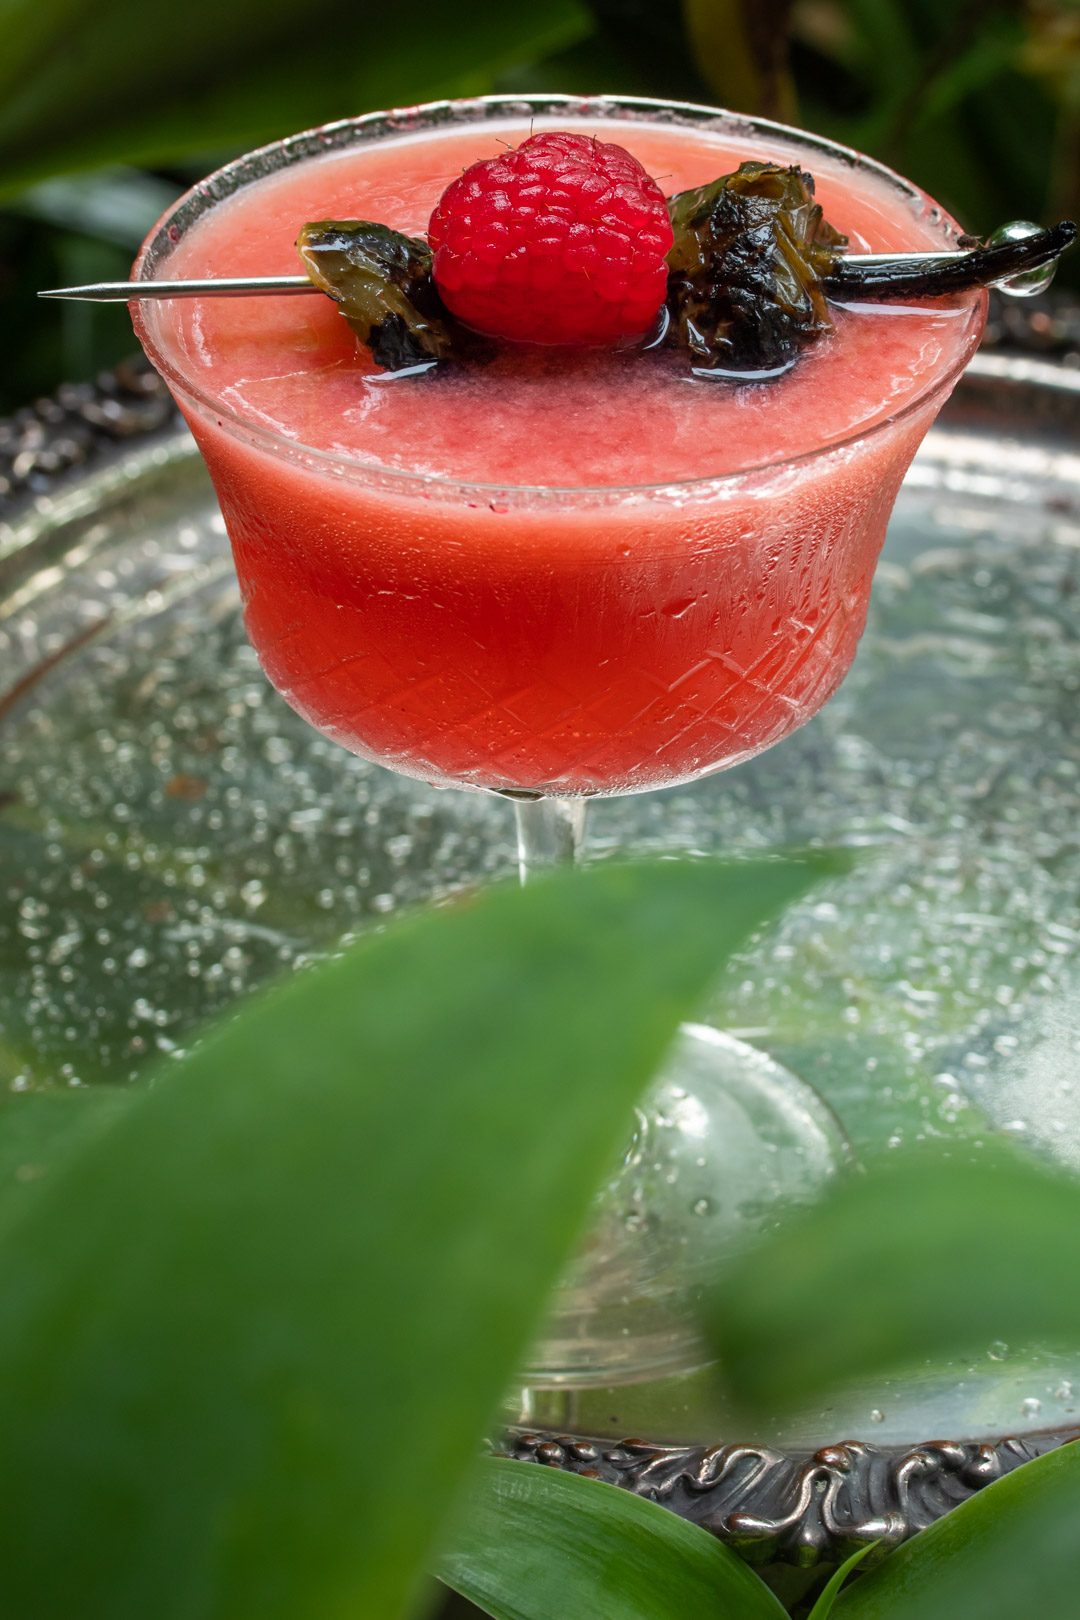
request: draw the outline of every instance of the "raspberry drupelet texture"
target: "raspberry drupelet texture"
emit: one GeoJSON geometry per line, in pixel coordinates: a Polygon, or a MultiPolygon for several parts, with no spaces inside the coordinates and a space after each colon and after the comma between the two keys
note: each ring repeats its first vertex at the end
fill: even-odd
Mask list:
{"type": "Polygon", "coordinates": [[[602,346],[641,338],[650,331],[666,294],[667,276],[665,257],[674,242],[664,195],[640,163],[621,146],[570,132],[544,132],[495,157],[475,163],[447,188],[432,215],[429,232],[435,282],[445,304],[460,320],[483,334],[510,341],[550,345],[602,346]]]}

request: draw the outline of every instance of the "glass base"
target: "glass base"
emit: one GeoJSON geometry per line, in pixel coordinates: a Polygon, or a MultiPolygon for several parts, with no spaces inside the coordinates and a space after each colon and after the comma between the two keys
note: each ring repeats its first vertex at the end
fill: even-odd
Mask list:
{"type": "Polygon", "coordinates": [[[530,1389],[624,1383],[699,1367],[710,1359],[698,1329],[702,1298],[722,1263],[738,1248],[776,1223],[791,1206],[810,1202],[850,1156],[839,1122],[814,1090],[761,1051],[710,1026],[686,1024],[660,1078],[637,1113],[636,1128],[620,1168],[598,1196],[585,1242],[554,1296],[551,1312],[522,1377],[530,1389]]]}

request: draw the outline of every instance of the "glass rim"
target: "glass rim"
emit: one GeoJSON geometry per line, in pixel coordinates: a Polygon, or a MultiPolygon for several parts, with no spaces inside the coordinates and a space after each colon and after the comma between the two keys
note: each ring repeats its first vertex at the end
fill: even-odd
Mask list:
{"type": "MultiPolygon", "coordinates": [[[[941,229],[947,241],[957,241],[963,229],[927,192],[879,161],[826,137],[774,121],[702,104],[647,97],[600,94],[587,97],[547,92],[435,100],[408,107],[379,110],[313,127],[243,153],[189,188],[169,207],[144,239],[132,268],[133,280],[152,280],[189,227],[246,186],[305,160],[351,149],[367,140],[405,136],[492,120],[567,114],[572,118],[654,122],[663,114],[674,127],[709,127],[719,134],[767,136],[804,150],[815,151],[878,179],[904,198],[917,216],[941,229]]],[[[229,433],[262,451],[355,481],[441,495],[522,497],[535,502],[654,497],[680,498],[740,489],[763,473],[783,473],[862,444],[913,416],[941,393],[948,393],[968,364],[981,336],[987,296],[984,291],[972,298],[967,331],[952,363],[932,375],[896,410],[829,441],[793,455],[779,454],[727,472],[639,483],[563,485],[493,483],[397,467],[373,459],[322,449],[252,421],[192,380],[161,348],[149,331],[149,310],[132,300],[132,324],[143,348],[166,382],[229,433]]]]}

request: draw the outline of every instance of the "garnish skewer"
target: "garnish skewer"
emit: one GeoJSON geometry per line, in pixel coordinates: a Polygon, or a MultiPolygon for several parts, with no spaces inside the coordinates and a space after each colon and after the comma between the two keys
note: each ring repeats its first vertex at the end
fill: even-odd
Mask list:
{"type": "MultiPolygon", "coordinates": [[[[1018,224],[1003,226],[983,243],[950,251],[881,252],[869,253],[839,251],[822,283],[827,296],[832,300],[885,299],[958,293],[980,286],[1002,286],[1002,290],[1025,294],[1049,284],[1045,274],[1077,236],[1077,226],[1069,220],[1046,229],[1018,224]],[[1043,270],[1037,286],[1006,286],[1016,278],[1025,277],[1043,270]]],[[[96,283],[39,291],[38,297],[107,302],[184,297],[325,294],[323,290],[305,275],[287,275],[96,283]]]]}

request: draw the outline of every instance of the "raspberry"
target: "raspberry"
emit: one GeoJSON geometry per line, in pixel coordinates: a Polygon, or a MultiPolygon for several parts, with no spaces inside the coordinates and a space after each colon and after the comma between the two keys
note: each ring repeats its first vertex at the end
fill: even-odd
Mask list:
{"type": "Polygon", "coordinates": [[[489,336],[522,343],[598,346],[641,337],[649,331],[664,299],[668,280],[665,258],[674,241],[663,194],[638,161],[622,147],[579,134],[553,132],[534,135],[517,148],[472,165],[446,189],[432,215],[429,232],[435,282],[444,303],[462,322],[489,336]]]}

